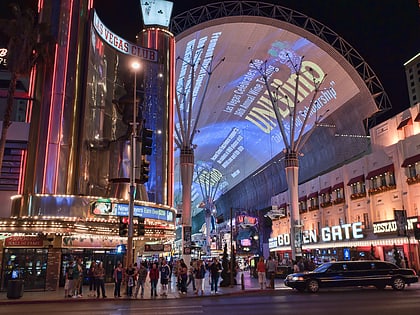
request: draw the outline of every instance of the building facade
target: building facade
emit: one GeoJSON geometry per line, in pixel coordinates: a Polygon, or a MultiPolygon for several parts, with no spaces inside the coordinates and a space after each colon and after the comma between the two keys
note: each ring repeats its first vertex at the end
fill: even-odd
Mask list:
{"type": "MultiPolygon", "coordinates": [[[[313,259],[319,263],[333,259],[360,259],[371,257],[395,262],[397,251],[406,266],[419,270],[419,244],[413,234],[413,224],[419,221],[420,185],[420,124],[419,115],[420,105],[416,104],[398,115],[370,129],[371,151],[363,156],[329,172],[316,177],[299,185],[299,208],[303,227],[302,244],[304,256],[313,259]]],[[[272,218],[273,228],[269,244],[270,251],[275,253],[287,261],[290,249],[288,196],[287,191],[272,197],[272,204],[279,208],[279,216],[272,218]]],[[[354,141],[368,141],[370,140],[361,138],[354,141]]]]}

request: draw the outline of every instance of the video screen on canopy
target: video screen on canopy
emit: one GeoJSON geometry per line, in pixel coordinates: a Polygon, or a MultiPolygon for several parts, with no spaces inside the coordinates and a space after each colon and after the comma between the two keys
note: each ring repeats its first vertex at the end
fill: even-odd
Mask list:
{"type": "MultiPolygon", "coordinates": [[[[331,55],[306,38],[287,30],[270,25],[232,20],[234,22],[222,24],[212,23],[196,27],[177,38],[177,53],[176,85],[177,91],[189,91],[192,77],[196,78],[193,84],[192,109],[194,118],[202,108],[197,124],[199,130],[194,139],[196,145],[195,156],[197,161],[212,161],[215,168],[225,176],[229,190],[284,149],[284,142],[264,77],[274,95],[281,119],[289,142],[292,136],[290,122],[290,116],[296,103],[296,130],[303,128],[304,133],[311,129],[315,122],[322,115],[326,117],[355,97],[360,91],[349,75],[331,55]],[[197,64],[193,77],[186,63],[192,60],[197,64]],[[295,82],[299,73],[299,80],[296,88],[295,82]],[[210,80],[207,87],[207,79],[211,71],[210,80]]],[[[185,104],[181,103],[181,109],[188,104],[186,99],[185,104]]],[[[294,141],[299,133],[294,132],[294,141]]]]}

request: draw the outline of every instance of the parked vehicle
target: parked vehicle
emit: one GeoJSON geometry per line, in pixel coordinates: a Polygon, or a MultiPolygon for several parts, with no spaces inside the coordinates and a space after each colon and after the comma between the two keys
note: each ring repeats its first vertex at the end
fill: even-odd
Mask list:
{"type": "Polygon", "coordinates": [[[400,268],[391,263],[377,260],[369,260],[367,261],[342,261],[325,263],[321,265],[312,272],[300,273],[294,273],[287,276],[284,282],[286,286],[293,288],[301,292],[306,290],[313,293],[317,292],[320,288],[333,287],[366,286],[374,286],[378,289],[383,290],[386,286],[390,286],[395,290],[403,290],[407,284],[418,282],[418,277],[413,269],[400,268]]]}

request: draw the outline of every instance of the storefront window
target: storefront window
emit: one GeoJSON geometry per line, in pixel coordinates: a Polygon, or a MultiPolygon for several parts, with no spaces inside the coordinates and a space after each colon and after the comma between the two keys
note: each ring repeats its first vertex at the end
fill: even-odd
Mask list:
{"type": "Polygon", "coordinates": [[[45,288],[47,262],[48,250],[39,248],[34,249],[12,248],[6,248],[4,251],[1,274],[1,278],[2,290],[6,290],[8,281],[12,279],[12,274],[24,280],[24,290],[44,290],[45,288]]]}

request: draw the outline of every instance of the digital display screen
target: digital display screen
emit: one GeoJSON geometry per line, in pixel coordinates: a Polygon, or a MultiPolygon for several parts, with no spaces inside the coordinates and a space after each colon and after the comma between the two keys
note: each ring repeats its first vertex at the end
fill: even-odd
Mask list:
{"type": "MultiPolygon", "coordinates": [[[[311,36],[303,36],[286,29],[273,25],[273,19],[250,17],[248,23],[246,17],[233,18],[222,19],[196,26],[180,34],[176,39],[176,90],[178,95],[193,90],[191,99],[180,99],[179,106],[183,111],[192,102],[192,117],[198,117],[197,128],[193,141],[196,165],[203,163],[211,164],[212,172],[216,172],[222,179],[218,185],[219,194],[228,191],[282,151],[285,146],[262,74],[267,75],[270,89],[274,92],[285,132],[290,143],[290,116],[293,112],[295,92],[295,81],[298,71],[300,80],[297,89],[297,109],[295,141],[307,117],[303,134],[313,127],[314,123],[326,118],[354,98],[360,94],[360,90],[346,69],[332,55],[309,40],[311,36]],[[192,61],[195,65],[193,77],[187,63],[192,61]],[[316,84],[319,84],[319,92],[315,94],[316,84]],[[313,98],[315,103],[308,113],[313,98]],[[295,67],[300,64],[300,71],[295,67]],[[191,85],[191,77],[195,78],[191,85]]],[[[193,184],[192,198],[196,198],[199,203],[202,199],[198,177],[193,184]]],[[[181,186],[178,182],[175,193],[181,193],[181,186]]],[[[179,149],[175,154],[176,163],[179,164],[179,149]]],[[[176,116],[176,126],[180,126],[180,119],[176,116]]]]}

